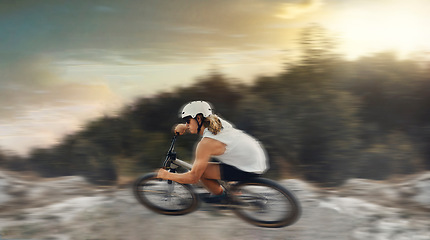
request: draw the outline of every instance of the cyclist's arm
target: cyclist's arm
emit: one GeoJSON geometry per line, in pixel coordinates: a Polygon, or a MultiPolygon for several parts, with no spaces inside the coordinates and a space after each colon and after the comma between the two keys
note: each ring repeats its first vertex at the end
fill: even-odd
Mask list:
{"type": "Polygon", "coordinates": [[[158,176],[159,178],[172,180],[180,183],[189,184],[193,184],[198,182],[205,171],[211,156],[220,155],[225,152],[225,145],[222,143],[216,140],[208,138],[203,138],[197,146],[196,151],[196,158],[191,171],[185,173],[179,174],[175,173],[171,173],[163,169],[159,169],[158,176]]]}

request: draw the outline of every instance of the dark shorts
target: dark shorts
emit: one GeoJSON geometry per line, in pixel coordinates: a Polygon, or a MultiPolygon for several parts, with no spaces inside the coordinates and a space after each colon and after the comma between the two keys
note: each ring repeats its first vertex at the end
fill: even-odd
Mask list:
{"type": "Polygon", "coordinates": [[[222,163],[219,164],[220,170],[220,174],[221,180],[232,181],[238,181],[251,179],[260,176],[260,174],[259,174],[248,172],[243,171],[233,166],[222,163]]]}

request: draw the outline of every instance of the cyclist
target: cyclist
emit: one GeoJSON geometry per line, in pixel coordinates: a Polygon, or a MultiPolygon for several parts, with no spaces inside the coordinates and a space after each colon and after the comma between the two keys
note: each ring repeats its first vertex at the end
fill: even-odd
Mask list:
{"type": "Polygon", "coordinates": [[[186,133],[197,134],[201,136],[201,140],[198,143],[195,150],[195,159],[193,165],[192,170],[186,173],[172,173],[160,168],[158,172],[157,178],[167,179],[186,184],[193,184],[201,181],[212,194],[212,196],[206,200],[212,202],[222,201],[225,196],[224,190],[217,180],[222,180],[233,181],[244,180],[261,175],[268,169],[268,163],[265,151],[258,141],[244,132],[233,127],[230,123],[214,114],[212,106],[208,102],[202,101],[193,101],[183,106],[179,114],[181,118],[185,120],[185,124],[177,124],[174,128],[175,133],[182,135],[186,133]],[[209,162],[212,157],[218,158],[219,163],[209,162]]]}

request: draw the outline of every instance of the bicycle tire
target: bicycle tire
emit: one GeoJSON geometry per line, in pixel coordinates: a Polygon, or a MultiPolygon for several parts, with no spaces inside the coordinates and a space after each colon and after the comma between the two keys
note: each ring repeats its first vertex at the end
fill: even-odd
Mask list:
{"type": "Polygon", "coordinates": [[[142,205],[155,212],[160,214],[171,215],[182,215],[190,213],[196,210],[199,205],[198,197],[191,186],[186,184],[181,184],[173,181],[169,184],[167,180],[156,178],[156,173],[149,173],[138,178],[133,185],[133,191],[136,198],[142,205]]]}
{"type": "Polygon", "coordinates": [[[256,179],[238,182],[237,184],[233,185],[230,191],[232,201],[235,206],[233,210],[236,215],[247,222],[260,227],[275,228],[285,227],[293,224],[300,218],[301,212],[301,206],[294,194],[279,184],[271,180],[263,178],[254,178],[256,179]]]}

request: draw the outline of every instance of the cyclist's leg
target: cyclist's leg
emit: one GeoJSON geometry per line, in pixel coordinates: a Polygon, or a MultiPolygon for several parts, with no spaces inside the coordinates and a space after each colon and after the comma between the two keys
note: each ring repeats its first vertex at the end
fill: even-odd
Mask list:
{"type": "Polygon", "coordinates": [[[209,163],[207,167],[200,180],[211,193],[215,195],[219,195],[223,193],[223,189],[217,180],[221,179],[220,172],[219,164],[217,163],[209,163]]]}

